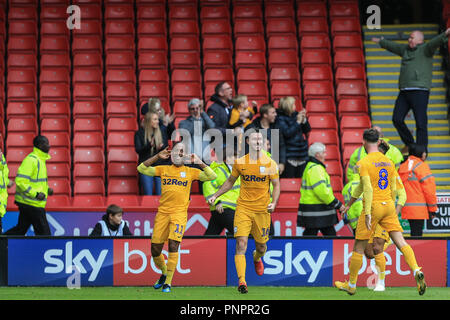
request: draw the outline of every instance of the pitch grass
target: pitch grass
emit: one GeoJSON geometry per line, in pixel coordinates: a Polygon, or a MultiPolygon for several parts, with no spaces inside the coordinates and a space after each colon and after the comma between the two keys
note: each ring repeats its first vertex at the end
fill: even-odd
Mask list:
{"type": "Polygon", "coordinates": [[[150,287],[83,287],[79,289],[69,289],[65,287],[0,287],[0,300],[190,300],[290,300],[450,300],[450,288],[434,287],[429,287],[424,296],[419,296],[416,288],[410,287],[398,287],[386,288],[386,292],[375,292],[363,287],[358,288],[356,295],[352,296],[335,288],[329,287],[254,287],[250,286],[248,294],[239,294],[236,287],[173,287],[171,293],[163,293],[150,287]]]}

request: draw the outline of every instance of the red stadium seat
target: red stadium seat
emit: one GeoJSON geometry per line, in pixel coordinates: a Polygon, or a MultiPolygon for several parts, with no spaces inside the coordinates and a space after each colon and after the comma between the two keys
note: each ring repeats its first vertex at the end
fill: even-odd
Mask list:
{"type": "Polygon", "coordinates": [[[134,133],[130,132],[113,132],[108,135],[107,140],[107,150],[114,147],[125,147],[134,146],[134,133]]]}
{"type": "Polygon", "coordinates": [[[280,184],[281,192],[295,193],[299,193],[300,192],[301,182],[302,180],[299,178],[281,178],[280,180],[280,184]]]}
{"type": "Polygon", "coordinates": [[[200,83],[190,82],[187,82],[183,83],[179,83],[174,85],[172,89],[172,101],[176,101],[179,100],[183,101],[192,99],[193,98],[197,98],[202,97],[202,90],[201,85],[200,83]]]}
{"type": "Polygon", "coordinates": [[[298,32],[300,37],[310,34],[314,34],[321,33],[327,34],[328,32],[328,23],[326,18],[324,17],[315,17],[311,18],[303,18],[299,20],[298,27],[298,32]]]}
{"type": "Polygon", "coordinates": [[[80,5],[81,15],[84,19],[102,20],[102,7],[101,2],[96,3],[95,1],[88,2],[87,0],[81,7],[80,5]]]}
{"type": "Polygon", "coordinates": [[[71,156],[70,149],[66,147],[61,148],[59,147],[52,147],[51,149],[50,147],[49,155],[52,157],[46,162],[49,163],[66,163],[70,164],[71,162],[71,156]]]}
{"type": "Polygon", "coordinates": [[[197,19],[198,17],[198,13],[196,5],[186,2],[178,4],[179,3],[173,3],[169,4],[169,20],[174,19],[197,19]]]}
{"type": "Polygon", "coordinates": [[[357,35],[349,34],[342,35],[338,34],[340,35],[335,35],[333,38],[333,50],[335,51],[339,48],[346,48],[344,49],[353,48],[363,49],[362,43],[361,35],[357,35]]]}
{"type": "Polygon", "coordinates": [[[9,84],[14,83],[27,83],[36,84],[36,73],[33,69],[23,68],[10,68],[8,71],[7,79],[7,83],[9,84]]]}
{"type": "Polygon", "coordinates": [[[253,81],[244,81],[239,83],[238,88],[238,93],[247,95],[250,99],[255,99],[253,100],[261,99],[265,100],[268,99],[268,89],[266,83],[265,83],[261,81],[257,82],[253,81]]]}
{"type": "Polygon", "coordinates": [[[61,52],[59,53],[69,52],[69,43],[68,38],[67,38],[63,36],[55,36],[51,35],[53,36],[45,36],[41,38],[40,47],[40,53],[51,53],[55,52],[56,53],[61,52]]]}
{"type": "Polygon", "coordinates": [[[45,132],[65,132],[70,133],[71,129],[69,118],[45,118],[41,120],[41,130],[45,132]]]}
{"type": "Polygon", "coordinates": [[[137,164],[138,158],[137,154],[136,154],[134,146],[125,146],[123,147],[111,147],[109,151],[108,149],[107,159],[108,165],[115,162],[124,163],[128,162],[137,164]]]}
{"type": "Polygon", "coordinates": [[[74,180],[78,180],[81,178],[101,178],[103,181],[105,178],[105,171],[104,164],[102,163],[77,163],[74,167],[73,174],[74,180]]]}
{"type": "Polygon", "coordinates": [[[297,50],[298,48],[298,44],[296,36],[292,34],[288,34],[284,35],[273,35],[269,37],[268,38],[268,48],[271,49],[292,49],[297,50]]]}
{"type": "Polygon", "coordinates": [[[48,139],[51,147],[69,147],[70,149],[70,141],[71,143],[70,137],[68,132],[53,132],[51,131],[47,132],[41,131],[41,134],[45,135],[48,139]]]}
{"type": "Polygon", "coordinates": [[[131,162],[125,163],[116,162],[112,162],[108,164],[108,171],[107,169],[108,178],[113,177],[137,177],[138,173],[136,169],[136,164],[131,162]]]}
{"type": "Polygon", "coordinates": [[[74,102],[72,113],[73,117],[73,119],[89,117],[87,118],[95,118],[97,117],[103,119],[104,111],[103,104],[101,100],[93,100],[91,101],[78,101],[74,102]]]}
{"type": "Polygon", "coordinates": [[[137,12],[137,19],[139,20],[156,19],[160,19],[165,20],[166,18],[166,13],[165,2],[164,4],[154,3],[140,3],[136,5],[138,9],[137,12]]]}
{"type": "Polygon", "coordinates": [[[235,19],[234,22],[234,35],[235,37],[239,35],[250,34],[258,34],[263,35],[264,33],[264,26],[263,28],[262,20],[256,19],[235,19]]]}
{"type": "Polygon", "coordinates": [[[41,84],[44,83],[64,83],[69,84],[70,82],[70,73],[68,68],[62,67],[59,67],[55,68],[49,68],[41,69],[40,75],[40,79],[39,80],[41,84]]]}
{"type": "Polygon", "coordinates": [[[338,82],[341,80],[361,80],[365,81],[366,79],[364,68],[362,66],[360,67],[355,66],[353,67],[346,67],[342,66],[344,67],[338,67],[336,71],[336,82],[338,82]]]}
{"type": "Polygon", "coordinates": [[[228,51],[206,51],[208,52],[204,52],[203,61],[203,66],[204,70],[206,70],[212,68],[214,69],[219,68],[232,68],[233,64],[233,60],[232,53],[228,51]]]}
{"type": "Polygon", "coordinates": [[[33,147],[33,140],[35,136],[35,134],[34,133],[26,132],[11,132],[10,134],[9,132],[6,141],[6,149],[9,150],[10,148],[25,147],[33,147]]]}
{"type": "MultiPolygon", "coordinates": [[[[11,118],[8,122],[7,129],[8,133],[17,132],[30,132],[35,134],[36,136],[38,131],[36,119],[34,118],[11,118]]],[[[2,134],[4,137],[4,132],[2,134]]]]}
{"type": "Polygon", "coordinates": [[[68,163],[51,163],[46,166],[47,168],[47,174],[49,178],[66,178],[70,179],[70,167],[68,163]]]}
{"type": "Polygon", "coordinates": [[[327,15],[327,8],[326,3],[318,1],[316,2],[298,2],[297,5],[297,17],[300,19],[306,17],[326,17],[327,15]]]}
{"type": "Polygon", "coordinates": [[[271,50],[269,53],[268,61],[269,69],[271,69],[275,67],[298,67],[299,65],[299,61],[297,51],[292,49],[283,49],[279,50],[271,50]]]}
{"type": "Polygon", "coordinates": [[[89,162],[98,163],[104,163],[105,158],[104,155],[103,150],[99,148],[81,148],[77,149],[74,149],[74,165],[77,163],[85,163],[89,162]]]}
{"type": "Polygon", "coordinates": [[[135,100],[137,99],[136,87],[134,84],[130,83],[110,83],[107,85],[106,92],[106,98],[108,102],[112,101],[135,100]]]}
{"type": "Polygon", "coordinates": [[[98,118],[76,118],[74,122],[74,128],[73,126],[74,133],[85,132],[97,132],[102,134],[102,136],[104,132],[104,128],[102,119],[98,118]]]}
{"type": "Polygon", "coordinates": [[[236,69],[238,69],[244,67],[265,67],[266,63],[265,53],[257,51],[237,51],[235,55],[235,63],[236,69]]]}
{"type": "MultiPolygon", "coordinates": [[[[66,21],[62,20],[58,20],[52,21],[48,20],[46,21],[41,21],[40,24],[40,31],[41,37],[44,36],[50,36],[48,35],[54,36],[58,35],[61,36],[65,36],[68,40],[70,36],[70,30],[67,26],[66,21]]],[[[82,18],[81,22],[82,28],[83,26],[83,20],[82,18]]],[[[77,30],[79,29],[75,29],[73,30],[77,30]]]]}
{"type": "Polygon", "coordinates": [[[76,84],[86,82],[95,82],[100,83],[103,81],[102,74],[102,70],[97,68],[91,68],[89,67],[85,68],[81,68],[81,67],[73,70],[72,80],[73,84],[76,84]]]}
{"type": "Polygon", "coordinates": [[[171,52],[171,56],[170,65],[171,69],[178,68],[190,68],[199,69],[201,65],[200,54],[199,52],[179,51],[173,51],[171,52]]]}
{"type": "Polygon", "coordinates": [[[151,19],[153,20],[142,20],[138,21],[138,25],[137,29],[138,37],[142,36],[143,35],[164,35],[164,37],[167,33],[167,29],[165,21],[163,20],[151,19]]]}
{"type": "Polygon", "coordinates": [[[105,187],[104,182],[102,179],[98,178],[82,178],[84,179],[75,180],[74,183],[74,196],[83,195],[96,196],[94,195],[103,196],[105,195],[105,187]]]}
{"type": "Polygon", "coordinates": [[[8,41],[7,45],[8,49],[9,52],[18,51],[30,51],[34,53],[38,52],[37,51],[37,40],[34,36],[26,35],[10,35],[8,41]]]}
{"type": "Polygon", "coordinates": [[[107,123],[107,128],[108,134],[115,131],[130,131],[134,132],[138,130],[138,125],[136,119],[126,118],[110,118],[107,123]]]}
{"type": "Polygon", "coordinates": [[[134,36],[135,31],[134,24],[132,20],[106,20],[105,23],[105,33],[106,37],[113,35],[129,35],[134,36]]]}
{"type": "Polygon", "coordinates": [[[11,6],[8,13],[8,20],[32,20],[37,21],[38,16],[36,11],[35,8],[31,7],[21,6],[11,6]]]}
{"type": "Polygon", "coordinates": [[[358,4],[347,1],[345,1],[341,3],[339,2],[334,2],[330,3],[329,12],[329,14],[331,18],[338,17],[359,17],[359,11],[358,4]]]}
{"type": "Polygon", "coordinates": [[[235,47],[237,51],[242,50],[258,51],[262,51],[265,52],[266,47],[264,38],[263,36],[241,35],[235,38],[235,47]]]}
{"type": "Polygon", "coordinates": [[[308,141],[312,142],[312,143],[316,142],[320,142],[324,144],[325,145],[339,145],[339,139],[336,131],[330,130],[314,129],[309,132],[308,137],[308,141]]]}
{"type": "Polygon", "coordinates": [[[85,36],[86,35],[91,35],[102,36],[103,32],[102,31],[102,25],[101,20],[95,20],[81,19],[80,25],[80,29],[73,29],[73,34],[76,38],[77,37],[81,35],[85,36]]]}
{"type": "Polygon", "coordinates": [[[95,147],[104,148],[104,143],[103,134],[98,132],[75,132],[74,135],[73,140],[73,144],[74,148],[95,147]]]}
{"type": "Polygon", "coordinates": [[[127,194],[128,195],[112,194],[114,195],[109,195],[106,199],[106,205],[115,204],[123,208],[127,209],[135,207],[140,207],[139,203],[139,199],[137,195],[133,195],[127,194]]]}
{"type": "Polygon", "coordinates": [[[70,57],[68,53],[64,53],[58,54],[60,53],[56,54],[41,54],[40,59],[40,65],[41,69],[58,67],[59,68],[65,68],[70,69],[71,62],[70,61],[70,57]]]}
{"type": "Polygon", "coordinates": [[[368,128],[362,128],[360,129],[347,129],[342,132],[341,141],[341,147],[342,151],[344,151],[347,145],[361,145],[363,141],[363,131],[368,128]]]}
{"type": "MultiPolygon", "coordinates": [[[[72,207],[70,197],[70,192],[68,193],[64,193],[56,194],[56,193],[48,198],[46,204],[46,208],[50,209],[48,210],[53,210],[61,208],[67,208],[72,207]]],[[[70,183],[69,186],[65,185],[63,190],[70,190],[70,183]]],[[[49,183],[50,185],[50,180],[49,183]]]]}
{"type": "Polygon", "coordinates": [[[365,62],[364,55],[361,49],[357,48],[348,48],[344,49],[337,49],[335,50],[334,59],[334,68],[336,69],[340,67],[350,66],[363,67],[364,67],[365,62]]]}
{"type": "Polygon", "coordinates": [[[137,178],[112,178],[109,180],[108,187],[108,195],[115,195],[136,194],[136,196],[139,192],[138,182],[137,178]]]}
{"type": "Polygon", "coordinates": [[[301,91],[300,84],[294,81],[276,81],[271,84],[271,96],[272,100],[287,96],[291,96],[297,99],[297,100],[301,100],[301,91]]]}
{"type": "Polygon", "coordinates": [[[136,118],[137,116],[137,112],[136,103],[133,99],[128,101],[111,101],[107,103],[106,112],[106,118],[107,120],[112,117],[120,117],[118,118],[127,117],[136,118]]]}
{"type": "Polygon", "coordinates": [[[20,146],[11,146],[11,147],[7,149],[6,156],[6,160],[8,164],[8,166],[10,170],[10,177],[13,173],[14,178],[16,174],[18,167],[24,159],[28,154],[28,153],[32,152],[33,147],[29,146],[24,148],[20,146]],[[18,164],[17,165],[13,170],[12,164],[14,163],[18,164]]]}
{"type": "Polygon", "coordinates": [[[89,195],[75,195],[73,198],[72,206],[75,208],[79,207],[88,208],[92,208],[99,207],[103,208],[105,205],[105,200],[103,196],[104,195],[97,195],[93,196],[89,195]]]}
{"type": "Polygon", "coordinates": [[[167,53],[163,51],[153,51],[149,52],[139,52],[138,57],[138,66],[139,70],[144,69],[167,69],[168,63],[167,53]]]}
{"type": "Polygon", "coordinates": [[[16,67],[25,68],[31,68],[35,70],[37,70],[37,63],[36,54],[33,52],[20,52],[22,53],[14,52],[9,52],[8,54],[7,63],[7,67],[10,68],[16,67]]]}
{"type": "Polygon", "coordinates": [[[172,87],[177,83],[182,83],[191,82],[198,83],[200,84],[202,80],[202,76],[200,70],[192,69],[176,69],[174,70],[173,70],[171,75],[172,87]]]}
{"type": "Polygon", "coordinates": [[[357,35],[361,33],[361,28],[359,20],[359,18],[351,17],[345,17],[343,18],[335,18],[331,20],[331,36],[340,35],[354,34],[352,33],[357,34],[357,35]]]}
{"type": "Polygon", "coordinates": [[[138,52],[153,50],[166,51],[168,50],[168,46],[167,39],[164,37],[160,35],[143,35],[139,37],[138,42],[138,52]]]}
{"type": "Polygon", "coordinates": [[[105,52],[107,53],[116,51],[120,51],[122,52],[127,51],[131,51],[134,55],[135,45],[135,39],[131,35],[125,34],[127,35],[110,35],[106,37],[105,48],[105,52]]]}
{"type": "MultiPolygon", "coordinates": [[[[167,71],[166,70],[158,69],[141,69],[139,73],[139,83],[150,82],[161,82],[168,83],[169,81],[169,75],[167,71]]],[[[197,71],[195,70],[190,69],[188,70],[194,73],[197,71]]],[[[117,79],[116,77],[111,77],[111,81],[113,78],[117,79]]],[[[174,76],[172,74],[172,81],[174,76]]],[[[183,70],[187,72],[187,69],[183,70]]]]}
{"type": "Polygon", "coordinates": [[[338,193],[342,192],[343,186],[343,184],[342,177],[336,176],[330,176],[330,180],[331,186],[333,190],[333,191],[338,193]]]}
{"type": "Polygon", "coordinates": [[[344,115],[340,120],[340,125],[341,131],[343,131],[349,129],[366,129],[371,127],[371,123],[370,119],[368,115],[344,115]]]}
{"type": "Polygon", "coordinates": [[[76,68],[83,67],[102,68],[103,62],[102,55],[98,52],[81,52],[73,55],[73,63],[74,71],[76,68]]]}
{"type": "Polygon", "coordinates": [[[79,35],[80,36],[73,37],[72,44],[72,52],[75,53],[79,53],[83,51],[91,51],[101,53],[103,50],[103,46],[102,41],[100,36],[93,35],[89,35],[85,36],[79,35]]]}
{"type": "Polygon", "coordinates": [[[300,74],[298,68],[292,67],[275,67],[271,69],[270,74],[270,80],[273,81],[283,80],[284,81],[291,80],[296,81],[300,84],[300,74]]]}
{"type": "Polygon", "coordinates": [[[309,67],[305,67],[303,71],[302,76],[303,81],[314,81],[327,80],[331,81],[333,80],[333,76],[331,68],[331,66],[327,65],[315,65],[317,66],[309,67]]]}
{"type": "Polygon", "coordinates": [[[350,80],[345,80],[347,81],[342,80],[337,84],[336,95],[338,101],[339,101],[344,98],[349,98],[360,97],[367,98],[367,90],[366,86],[365,81],[355,80],[354,81],[350,80]]]}
{"type": "Polygon", "coordinates": [[[78,83],[73,85],[73,99],[75,102],[79,101],[98,100],[102,100],[103,98],[103,91],[102,84],[98,83],[78,83]]]}
{"type": "Polygon", "coordinates": [[[313,99],[317,99],[330,98],[334,97],[334,90],[332,81],[326,80],[324,81],[310,81],[304,82],[304,86],[303,91],[305,100],[313,99]]]}
{"type": "Polygon", "coordinates": [[[301,61],[301,65],[302,69],[309,66],[313,66],[318,64],[321,65],[331,65],[331,57],[329,51],[325,49],[324,50],[320,49],[306,49],[302,51],[301,61]]]}
{"type": "Polygon", "coordinates": [[[336,160],[328,160],[330,161],[326,161],[325,166],[326,164],[326,169],[327,173],[331,176],[336,176],[340,178],[344,177],[343,176],[343,170],[342,166],[340,162],[336,160]]]}
{"type": "Polygon", "coordinates": [[[294,19],[290,18],[271,18],[266,20],[266,33],[267,37],[269,37],[277,35],[296,35],[296,27],[294,19]]]}
{"type": "Polygon", "coordinates": [[[237,75],[237,79],[238,83],[242,81],[250,81],[267,82],[267,74],[265,69],[263,68],[241,68],[240,70],[239,68],[237,75]]]}
{"type": "Polygon", "coordinates": [[[38,28],[37,27],[37,21],[29,20],[10,20],[9,23],[8,31],[9,35],[31,35],[37,39],[38,28]]]}
{"type": "Polygon", "coordinates": [[[241,18],[246,19],[261,19],[263,18],[263,14],[261,6],[261,4],[257,3],[249,3],[247,4],[243,3],[241,4],[237,4],[233,6],[233,11],[232,13],[233,19],[241,18]]]}
{"type": "Polygon", "coordinates": [[[289,18],[294,19],[294,12],[292,4],[291,4],[287,2],[266,2],[265,7],[265,17],[266,19],[275,18],[289,18]]]}
{"type": "Polygon", "coordinates": [[[226,5],[224,5],[220,4],[220,5],[211,6],[207,6],[201,7],[200,14],[200,18],[203,22],[203,20],[213,19],[228,19],[229,21],[230,15],[230,11],[226,5]]]}
{"type": "Polygon", "coordinates": [[[67,19],[67,6],[65,7],[64,5],[68,4],[69,1],[59,1],[51,2],[52,0],[48,3],[44,3],[44,1],[41,1],[41,6],[40,19],[42,20],[63,19],[67,19]]]}
{"type": "Polygon", "coordinates": [[[160,98],[162,104],[164,104],[164,100],[168,101],[169,97],[169,87],[167,83],[157,82],[154,82],[150,83],[141,83],[140,85],[140,89],[139,93],[140,101],[144,101],[147,102],[150,97],[159,97],[159,100],[160,98]]]}
{"type": "Polygon", "coordinates": [[[339,149],[339,147],[340,146],[331,144],[326,146],[326,150],[325,154],[326,162],[335,160],[340,161],[341,161],[341,153],[339,149]]]}
{"type": "Polygon", "coordinates": [[[116,51],[114,52],[110,52],[106,54],[105,65],[106,63],[106,68],[107,70],[112,68],[119,69],[117,68],[126,69],[135,69],[136,64],[134,52],[126,51],[116,51]]]}
{"type": "Polygon", "coordinates": [[[176,19],[178,20],[173,20],[170,22],[169,31],[169,36],[172,37],[176,35],[187,35],[185,34],[193,35],[197,35],[199,34],[199,30],[197,21],[188,19],[176,19]]]}
{"type": "Polygon", "coordinates": [[[306,103],[305,107],[308,114],[317,113],[325,114],[324,113],[336,114],[336,106],[334,100],[335,99],[309,99],[306,103]]]}
{"type": "Polygon", "coordinates": [[[191,51],[200,52],[200,45],[199,40],[197,37],[191,36],[175,36],[171,38],[170,43],[170,50],[173,51],[191,51]]]}
{"type": "Polygon", "coordinates": [[[338,127],[336,117],[335,115],[330,115],[326,114],[320,115],[313,115],[315,114],[308,116],[308,121],[313,129],[324,129],[337,130],[338,127]]]}
{"type": "Polygon", "coordinates": [[[301,50],[308,49],[330,49],[330,40],[328,34],[317,34],[311,35],[313,34],[309,35],[305,35],[301,37],[300,46],[301,50]]]}
{"type": "Polygon", "coordinates": [[[104,16],[106,20],[113,19],[133,19],[134,17],[134,9],[132,4],[131,3],[127,4],[111,4],[113,3],[105,5],[104,16]]]}
{"type": "Polygon", "coordinates": [[[209,51],[207,50],[214,51],[229,51],[231,54],[233,51],[233,42],[230,35],[209,35],[205,34],[207,35],[202,35],[202,48],[204,52],[209,51]]]}
{"type": "Polygon", "coordinates": [[[209,68],[205,70],[204,75],[204,79],[205,83],[211,82],[212,83],[216,84],[222,81],[226,81],[230,83],[234,83],[234,75],[232,70],[228,69],[219,69],[209,68]]]}
{"type": "Polygon", "coordinates": [[[201,31],[202,35],[230,35],[231,37],[231,26],[229,20],[225,19],[216,19],[212,20],[207,20],[203,21],[201,31]]]}
{"type": "Polygon", "coordinates": [[[368,105],[367,100],[368,99],[355,97],[355,98],[342,99],[339,101],[338,110],[339,117],[340,117],[347,114],[349,115],[360,114],[368,114],[368,105]]]}
{"type": "Polygon", "coordinates": [[[37,98],[36,87],[34,84],[24,83],[12,83],[8,85],[7,94],[7,96],[9,101],[29,101],[36,102],[37,98]]]}
{"type": "Polygon", "coordinates": [[[48,183],[48,187],[53,189],[53,194],[54,196],[63,195],[70,196],[71,194],[71,187],[70,182],[68,178],[52,178],[54,179],[49,178],[48,183]]]}

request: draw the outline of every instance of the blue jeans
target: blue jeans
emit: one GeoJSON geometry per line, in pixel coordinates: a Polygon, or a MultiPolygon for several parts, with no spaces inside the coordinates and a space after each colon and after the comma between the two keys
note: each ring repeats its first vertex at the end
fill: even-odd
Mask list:
{"type": "Polygon", "coordinates": [[[143,189],[143,194],[146,195],[161,195],[161,181],[160,177],[154,177],[142,174],[140,174],[140,179],[141,185],[143,189]],[[155,192],[153,192],[153,185],[155,188],[155,192]]]}

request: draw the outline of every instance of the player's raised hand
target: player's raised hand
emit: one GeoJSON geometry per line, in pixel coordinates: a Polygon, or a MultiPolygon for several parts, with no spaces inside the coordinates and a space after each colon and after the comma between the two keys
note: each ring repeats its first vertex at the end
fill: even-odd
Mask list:
{"type": "Polygon", "coordinates": [[[202,164],[203,162],[195,153],[191,153],[193,154],[189,155],[190,162],[194,164],[202,164]]]}
{"type": "Polygon", "coordinates": [[[274,212],[276,206],[275,203],[270,203],[267,207],[267,211],[270,213],[274,212]]]}
{"type": "Polygon", "coordinates": [[[166,147],[166,148],[162,150],[158,153],[158,157],[161,159],[165,159],[163,160],[169,159],[171,153],[172,152],[168,150],[168,147],[166,147]]]}

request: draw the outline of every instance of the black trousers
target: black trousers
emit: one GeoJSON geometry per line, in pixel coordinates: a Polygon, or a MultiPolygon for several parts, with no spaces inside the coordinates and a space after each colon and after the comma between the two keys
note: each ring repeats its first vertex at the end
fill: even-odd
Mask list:
{"type": "Polygon", "coordinates": [[[324,236],[336,236],[336,231],[333,225],[328,227],[316,228],[305,228],[304,232],[303,233],[304,236],[317,236],[317,235],[319,231],[320,230],[324,236]]]}
{"type": "Polygon", "coordinates": [[[411,233],[409,234],[412,236],[416,236],[421,237],[423,234],[424,220],[410,219],[408,219],[410,226],[411,233]]]}
{"type": "Polygon", "coordinates": [[[35,207],[28,205],[15,202],[19,209],[19,216],[17,225],[4,233],[6,235],[25,235],[32,224],[34,229],[35,235],[51,235],[50,228],[46,216],[46,212],[44,208],[35,207]]]}
{"type": "Polygon", "coordinates": [[[405,145],[409,145],[415,141],[405,122],[405,117],[412,108],[416,124],[416,143],[427,147],[428,143],[427,116],[427,109],[430,91],[426,90],[400,90],[400,92],[395,103],[392,120],[394,125],[398,132],[400,137],[405,145]]]}
{"type": "Polygon", "coordinates": [[[307,161],[305,161],[305,163],[297,167],[293,166],[287,161],[286,160],[284,172],[281,175],[282,178],[302,178],[303,173],[305,168],[307,164],[307,161]]]}
{"type": "Polygon", "coordinates": [[[224,212],[221,214],[216,211],[212,211],[207,230],[206,230],[204,235],[218,235],[224,230],[222,229],[227,229],[229,235],[233,235],[234,231],[234,217],[235,211],[229,208],[224,208],[224,212]]]}

